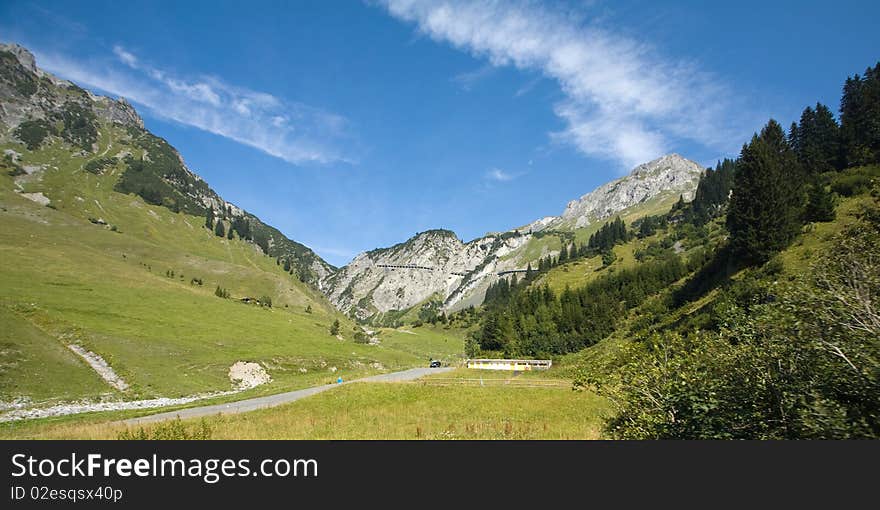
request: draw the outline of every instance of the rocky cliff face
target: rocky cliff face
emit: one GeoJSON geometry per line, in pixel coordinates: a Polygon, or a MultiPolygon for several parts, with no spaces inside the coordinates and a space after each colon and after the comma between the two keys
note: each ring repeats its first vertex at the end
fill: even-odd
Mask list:
{"type": "Polygon", "coordinates": [[[493,234],[465,243],[449,230],[432,230],[417,234],[407,241],[391,247],[362,253],[326,281],[328,298],[340,309],[362,319],[396,310],[404,310],[433,298],[445,307],[452,306],[464,297],[464,291],[495,272],[512,268],[513,262],[499,260],[520,248],[530,239],[530,235],[493,234]]]}
{"type": "Polygon", "coordinates": [[[489,283],[511,274],[506,271],[522,270],[539,258],[557,253],[546,248],[526,250],[540,232],[546,234],[556,231],[569,231],[600,222],[646,202],[666,196],[692,198],[703,167],[676,154],[671,154],[636,167],[629,175],[606,184],[570,203],[560,216],[539,219],[517,230],[493,234],[465,243],[449,230],[436,230],[420,233],[404,243],[360,254],[349,264],[323,282],[326,294],[338,308],[363,320],[390,312],[404,310],[431,300],[444,310],[454,310],[481,303],[489,283]]]}
{"type": "Polygon", "coordinates": [[[322,281],[336,270],[308,248],[290,239],[255,216],[223,199],[203,180],[188,168],[179,153],[164,140],[145,130],[143,122],[133,106],[122,98],[116,99],[95,95],[71,82],[57,77],[39,68],[34,57],[27,49],[15,44],[0,44],[0,140],[20,141],[31,150],[56,142],[83,157],[99,163],[100,157],[96,154],[98,138],[102,132],[116,133],[111,143],[119,148],[105,156],[125,163],[126,167],[114,189],[119,192],[140,194],[145,201],[195,215],[205,215],[209,209],[218,218],[223,218],[227,225],[247,223],[247,240],[256,244],[269,255],[289,263],[300,279],[320,287],[322,281]],[[127,180],[129,171],[138,175],[127,180]]]}
{"type": "Polygon", "coordinates": [[[59,117],[67,104],[77,104],[93,112],[98,119],[108,122],[143,128],[143,121],[132,106],[124,99],[115,99],[94,95],[71,82],[59,78],[38,68],[34,56],[26,49],[16,44],[0,44],[0,115],[0,121],[8,128],[13,128],[27,120],[52,120],[59,117]]]}
{"type": "Polygon", "coordinates": [[[624,210],[664,194],[684,195],[685,200],[691,200],[701,174],[705,169],[700,165],[677,154],[670,154],[638,166],[627,176],[610,182],[583,196],[579,199],[569,202],[561,216],[547,223],[543,228],[582,228],[598,221],[603,221],[624,210]]]}

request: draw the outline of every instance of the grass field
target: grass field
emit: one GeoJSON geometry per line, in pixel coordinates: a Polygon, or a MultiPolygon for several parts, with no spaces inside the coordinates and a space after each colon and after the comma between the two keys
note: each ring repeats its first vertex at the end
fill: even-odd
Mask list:
{"type": "MultiPolygon", "coordinates": [[[[495,386],[477,387],[455,387],[427,385],[417,381],[412,383],[354,383],[280,407],[236,415],[213,417],[205,420],[211,429],[213,439],[560,439],[600,439],[602,418],[609,410],[607,402],[589,392],[576,392],[566,388],[528,388],[495,386]]],[[[7,438],[116,439],[121,432],[138,430],[108,423],[86,423],[67,421],[59,423],[28,423],[14,429],[0,427],[0,434],[7,438]]],[[[199,420],[183,421],[185,427],[194,429],[200,425],[199,420]]],[[[152,425],[144,428],[148,431],[158,426],[152,425]]]]}

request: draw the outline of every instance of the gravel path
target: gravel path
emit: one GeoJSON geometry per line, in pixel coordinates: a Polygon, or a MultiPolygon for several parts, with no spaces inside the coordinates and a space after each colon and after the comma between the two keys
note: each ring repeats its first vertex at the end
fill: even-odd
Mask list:
{"type": "MultiPolygon", "coordinates": [[[[184,419],[195,418],[220,414],[234,414],[277,406],[326,391],[341,385],[336,383],[319,386],[267,396],[220,404],[178,410],[129,419],[120,422],[129,425],[133,425],[157,422],[177,418],[184,419]]],[[[453,369],[450,366],[440,368],[418,368],[367,377],[343,383],[348,384],[359,382],[400,382],[414,380],[429,374],[442,373],[453,369]]]]}

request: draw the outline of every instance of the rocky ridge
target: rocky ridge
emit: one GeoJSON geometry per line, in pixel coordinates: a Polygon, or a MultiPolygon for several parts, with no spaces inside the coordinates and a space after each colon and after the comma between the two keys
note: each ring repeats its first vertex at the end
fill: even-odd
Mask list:
{"type": "Polygon", "coordinates": [[[538,258],[558,253],[543,248],[527,260],[525,249],[539,234],[557,231],[570,231],[605,221],[615,215],[652,200],[672,196],[691,200],[704,167],[677,154],[670,154],[636,167],[626,176],[607,183],[569,203],[561,215],[542,218],[518,229],[502,233],[493,233],[466,243],[449,230],[433,230],[417,234],[406,242],[387,248],[361,253],[351,262],[323,282],[324,292],[337,308],[361,320],[365,320],[430,302],[439,309],[450,311],[481,303],[488,285],[506,271],[524,269],[538,258]]]}
{"type": "MultiPolygon", "coordinates": [[[[141,144],[144,149],[143,161],[148,163],[163,151],[170,155],[158,170],[145,165],[140,168],[165,173],[156,176],[165,184],[173,204],[185,212],[200,215],[211,209],[216,217],[226,217],[230,222],[237,218],[246,220],[254,234],[253,243],[259,236],[264,251],[270,256],[290,261],[300,279],[320,288],[322,281],[336,270],[308,248],[290,239],[252,214],[223,199],[203,180],[188,168],[180,154],[164,140],[153,135],[145,129],[143,121],[133,106],[125,100],[96,95],[71,82],[55,76],[39,68],[32,53],[20,45],[0,43],[0,139],[25,140],[19,128],[24,125],[40,135],[28,139],[40,146],[47,140],[60,139],[69,144],[71,151],[85,157],[102,156],[96,154],[98,135],[108,126],[123,127],[127,144],[141,144]]],[[[131,155],[131,150],[118,152],[113,158],[126,161],[131,155]]]]}

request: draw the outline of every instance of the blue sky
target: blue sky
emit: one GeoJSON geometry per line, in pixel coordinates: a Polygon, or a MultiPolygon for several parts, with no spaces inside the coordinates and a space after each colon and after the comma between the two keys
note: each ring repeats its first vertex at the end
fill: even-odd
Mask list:
{"type": "Polygon", "coordinates": [[[705,164],[737,153],[741,144],[771,116],[788,125],[806,105],[821,101],[836,110],[843,80],[880,59],[880,2],[712,2],[694,1],[466,2],[385,0],[364,2],[124,2],[6,1],[0,4],[0,40],[22,43],[37,54],[38,65],[95,91],[132,100],[151,131],[171,141],[189,165],[218,192],[340,266],[360,251],[396,243],[428,228],[449,228],[466,240],[562,212],[566,203],[643,162],[673,151],[705,164]]]}

